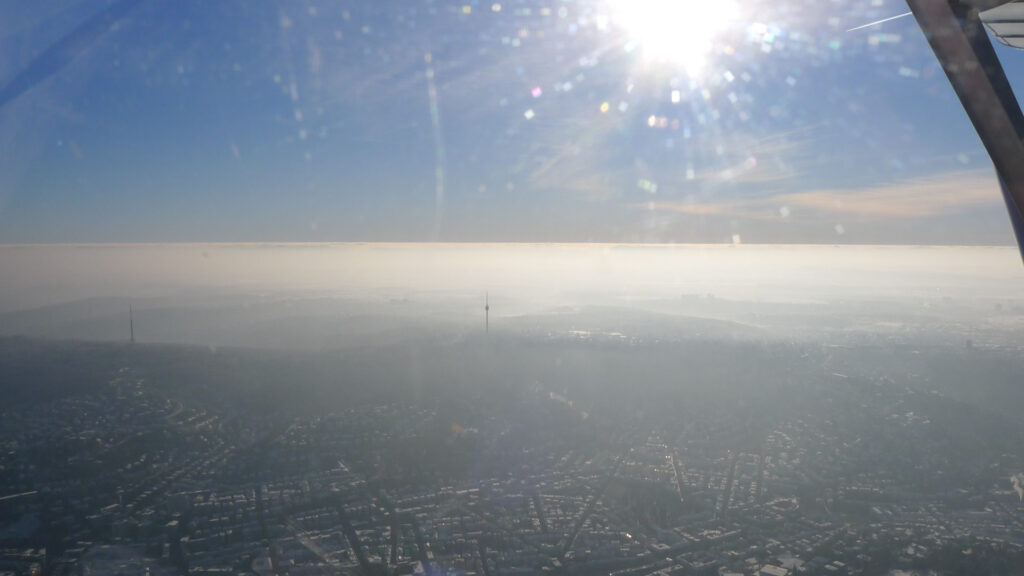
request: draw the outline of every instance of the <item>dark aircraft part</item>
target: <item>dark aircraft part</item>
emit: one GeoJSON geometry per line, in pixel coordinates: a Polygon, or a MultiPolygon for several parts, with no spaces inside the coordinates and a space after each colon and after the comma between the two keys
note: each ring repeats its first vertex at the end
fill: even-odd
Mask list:
{"type": "Polygon", "coordinates": [[[988,153],[997,172],[1021,254],[1024,259],[1024,117],[1010,85],[987,34],[978,9],[963,0],[908,0],[908,5],[936,55],[988,153]]]}

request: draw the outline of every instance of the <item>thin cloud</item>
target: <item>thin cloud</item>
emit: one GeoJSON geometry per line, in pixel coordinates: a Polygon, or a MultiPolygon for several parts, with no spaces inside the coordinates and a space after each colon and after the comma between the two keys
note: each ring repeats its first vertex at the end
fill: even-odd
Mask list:
{"type": "MultiPolygon", "coordinates": [[[[686,171],[678,169],[654,175],[652,179],[656,181],[661,189],[679,191],[701,189],[706,192],[722,185],[740,186],[752,191],[778,189],[788,182],[795,182],[807,172],[807,166],[819,156],[816,142],[821,136],[821,124],[816,124],[795,129],[766,134],[738,133],[695,136],[691,144],[692,148],[707,150],[720,149],[724,152],[716,162],[717,168],[711,169],[706,165],[697,165],[686,171]]],[[[708,210],[694,207],[692,202],[684,206],[662,205],[668,210],[691,213],[707,214],[708,210]]]]}
{"type": "Polygon", "coordinates": [[[998,185],[988,172],[974,171],[942,174],[886,185],[857,190],[824,190],[778,196],[777,200],[793,207],[806,208],[810,210],[870,218],[874,217],[889,218],[923,218],[939,216],[978,208],[998,206],[1001,201],[998,185]]]}
{"type": "Polygon", "coordinates": [[[703,175],[701,179],[739,184],[763,184],[795,179],[800,173],[796,166],[802,158],[814,149],[813,143],[818,138],[821,126],[817,124],[755,138],[751,141],[737,140],[729,145],[729,150],[746,150],[746,156],[724,170],[703,175]]]}
{"type": "Polygon", "coordinates": [[[700,177],[698,179],[714,182],[727,182],[735,184],[770,184],[793,179],[799,175],[794,170],[774,161],[758,160],[758,156],[750,155],[746,159],[723,170],[709,173],[700,177]]]}
{"type": "Polygon", "coordinates": [[[622,194],[621,182],[630,180],[630,169],[614,168],[613,151],[607,144],[610,138],[618,132],[618,120],[603,118],[596,122],[577,112],[561,117],[547,124],[547,129],[534,137],[534,142],[512,172],[525,175],[525,181],[529,187],[537,190],[568,194],[574,197],[603,203],[622,194]]]}
{"type": "Polygon", "coordinates": [[[655,202],[651,201],[637,206],[653,211],[670,212],[693,215],[709,215],[738,214],[740,210],[740,203],[707,203],[685,202],[655,202]]]}
{"type": "Polygon", "coordinates": [[[638,206],[650,210],[696,215],[718,215],[758,219],[807,216],[816,217],[830,216],[845,219],[865,220],[907,218],[932,218],[971,210],[998,207],[1002,202],[997,183],[988,171],[962,171],[935,175],[859,189],[828,189],[779,194],[756,198],[711,202],[688,201],[680,202],[650,202],[638,206]]]}

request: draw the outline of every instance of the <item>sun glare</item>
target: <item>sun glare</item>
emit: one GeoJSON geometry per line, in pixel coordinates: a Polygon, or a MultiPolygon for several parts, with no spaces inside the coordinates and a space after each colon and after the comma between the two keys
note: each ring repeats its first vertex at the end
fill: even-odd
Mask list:
{"type": "Polygon", "coordinates": [[[699,75],[714,47],[715,40],[736,16],[737,8],[733,0],[611,0],[611,10],[613,22],[627,33],[638,46],[645,58],[655,61],[673,63],[683,66],[691,76],[699,75]]]}

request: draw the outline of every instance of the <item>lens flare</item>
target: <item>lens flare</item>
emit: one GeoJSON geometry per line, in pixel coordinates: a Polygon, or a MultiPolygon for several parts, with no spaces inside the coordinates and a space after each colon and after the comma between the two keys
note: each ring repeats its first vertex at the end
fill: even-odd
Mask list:
{"type": "Polygon", "coordinates": [[[703,69],[718,37],[737,17],[737,5],[731,0],[613,0],[610,6],[611,17],[614,24],[624,30],[639,47],[646,59],[680,65],[692,76],[698,76],[703,69]]]}

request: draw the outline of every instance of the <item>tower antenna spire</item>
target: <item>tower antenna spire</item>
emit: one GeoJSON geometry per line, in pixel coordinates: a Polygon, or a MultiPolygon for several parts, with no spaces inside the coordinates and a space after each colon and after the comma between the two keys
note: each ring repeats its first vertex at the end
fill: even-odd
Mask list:
{"type": "Polygon", "coordinates": [[[485,292],[485,333],[489,333],[489,292],[485,292]]]}

